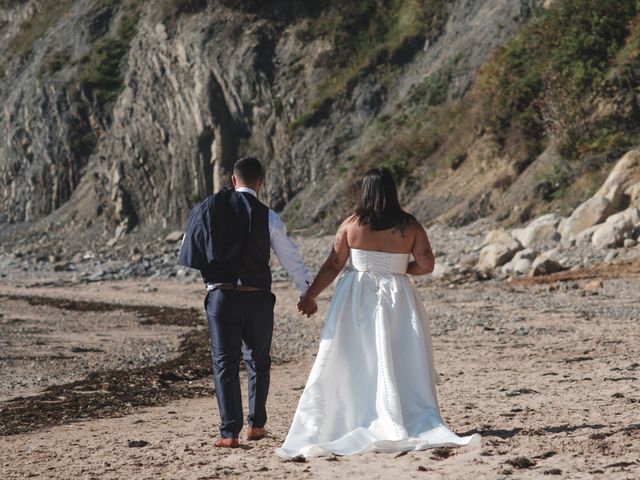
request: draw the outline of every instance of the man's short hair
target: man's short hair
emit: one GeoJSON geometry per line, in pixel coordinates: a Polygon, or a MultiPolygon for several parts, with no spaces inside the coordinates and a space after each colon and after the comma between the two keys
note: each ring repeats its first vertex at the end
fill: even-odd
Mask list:
{"type": "Polygon", "coordinates": [[[234,175],[248,185],[253,185],[263,178],[264,172],[261,163],[257,158],[250,156],[245,156],[236,161],[233,171],[234,175]]]}

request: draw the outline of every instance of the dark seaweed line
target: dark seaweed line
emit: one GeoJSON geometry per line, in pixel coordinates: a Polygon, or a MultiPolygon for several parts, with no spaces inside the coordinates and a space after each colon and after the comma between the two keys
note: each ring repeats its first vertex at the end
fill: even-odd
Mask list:
{"type": "Polygon", "coordinates": [[[163,306],[122,304],[58,298],[53,298],[44,296],[0,295],[0,300],[10,300],[25,301],[34,306],[47,306],[70,311],[91,312],[106,312],[117,311],[130,312],[143,319],[148,323],[167,325],[186,326],[197,326],[202,324],[202,316],[197,308],[180,308],[163,306]]]}
{"type": "MultiPolygon", "coordinates": [[[[178,357],[153,366],[127,370],[113,370],[93,372],[83,380],[47,388],[42,394],[30,397],[18,397],[0,404],[0,435],[5,436],[29,432],[44,428],[78,421],[125,415],[140,407],[163,405],[172,400],[213,394],[212,387],[192,382],[212,375],[208,334],[203,330],[193,330],[183,335],[178,357]]],[[[80,301],[73,301],[40,297],[4,296],[0,299],[24,300],[33,305],[47,305],[69,310],[90,311],[107,311],[122,310],[135,313],[149,323],[195,326],[203,324],[202,315],[194,309],[181,309],[170,307],[136,306],[80,301]]]]}

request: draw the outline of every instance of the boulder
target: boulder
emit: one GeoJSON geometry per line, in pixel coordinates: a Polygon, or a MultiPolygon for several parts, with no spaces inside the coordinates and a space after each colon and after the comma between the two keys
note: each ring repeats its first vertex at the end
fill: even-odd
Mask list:
{"type": "Polygon", "coordinates": [[[585,290],[595,290],[603,288],[603,284],[602,280],[596,279],[588,282],[584,284],[582,288],[585,290]]]}
{"type": "Polygon", "coordinates": [[[496,229],[488,232],[483,242],[482,246],[486,246],[490,244],[501,243],[505,243],[507,244],[513,241],[514,239],[513,235],[505,229],[496,229]]]}
{"type": "Polygon", "coordinates": [[[491,243],[482,248],[476,268],[476,269],[481,270],[492,269],[501,266],[510,261],[517,252],[522,249],[521,244],[514,238],[505,231],[505,235],[500,236],[498,241],[494,243],[491,243]]]}
{"type": "Polygon", "coordinates": [[[520,274],[527,273],[530,268],[532,260],[537,256],[537,252],[527,247],[526,249],[518,251],[510,261],[504,265],[503,265],[501,269],[502,273],[507,274],[515,273],[520,274]]]}
{"type": "Polygon", "coordinates": [[[621,246],[626,238],[633,238],[636,228],[640,227],[640,210],[632,207],[626,210],[610,216],[605,223],[599,226],[594,232],[592,238],[592,244],[599,248],[615,248],[621,246]]]}
{"type": "Polygon", "coordinates": [[[615,212],[623,207],[623,201],[626,194],[626,190],[640,180],[640,149],[635,149],[630,151],[626,154],[618,161],[601,187],[594,196],[598,198],[606,198],[611,204],[615,212]]]}
{"type": "Polygon", "coordinates": [[[165,242],[168,243],[176,243],[181,241],[182,240],[183,232],[181,231],[174,231],[170,233],[165,237],[165,242]]]}
{"type": "Polygon", "coordinates": [[[522,259],[524,259],[532,261],[538,256],[538,252],[535,251],[530,248],[526,248],[523,250],[521,250],[516,253],[513,260],[517,262],[518,261],[522,259]]]}
{"type": "Polygon", "coordinates": [[[575,245],[585,245],[590,244],[593,234],[601,225],[595,225],[584,230],[577,235],[575,239],[575,245]]]}
{"type": "Polygon", "coordinates": [[[519,275],[523,275],[529,272],[532,266],[532,264],[531,260],[525,258],[521,258],[515,262],[513,268],[513,272],[519,274],[519,275]]]}
{"type": "Polygon", "coordinates": [[[555,248],[541,254],[533,261],[529,275],[534,276],[546,275],[566,270],[568,269],[558,260],[559,249],[555,248]]]}
{"type": "Polygon", "coordinates": [[[450,274],[451,272],[451,268],[447,265],[443,263],[437,262],[434,267],[434,269],[431,275],[432,278],[436,278],[440,279],[450,274]]]}
{"type": "Polygon", "coordinates": [[[602,222],[611,214],[615,211],[612,204],[608,199],[594,196],[589,199],[575,209],[569,217],[561,221],[558,228],[563,246],[569,246],[576,238],[579,233],[586,229],[602,222]]]}
{"type": "Polygon", "coordinates": [[[640,182],[637,182],[625,190],[625,194],[628,198],[630,207],[640,208],[640,182]]]}
{"type": "Polygon", "coordinates": [[[560,239],[560,233],[556,230],[561,218],[552,213],[550,214],[542,215],[529,223],[526,227],[512,230],[511,233],[525,248],[541,242],[552,241],[556,241],[560,239]]]}
{"type": "Polygon", "coordinates": [[[472,252],[466,254],[462,257],[458,263],[461,266],[469,267],[473,267],[477,262],[479,257],[477,253],[472,252]]]}

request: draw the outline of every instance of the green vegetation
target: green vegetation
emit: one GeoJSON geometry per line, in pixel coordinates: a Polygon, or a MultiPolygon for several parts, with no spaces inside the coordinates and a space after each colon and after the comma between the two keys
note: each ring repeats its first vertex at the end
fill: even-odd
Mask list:
{"type": "Polygon", "coordinates": [[[199,203],[201,199],[201,197],[199,193],[194,191],[190,193],[188,198],[189,204],[189,205],[193,206],[199,203]]]}
{"type": "Polygon", "coordinates": [[[41,66],[40,72],[40,76],[50,75],[61,70],[61,69],[71,61],[71,57],[68,51],[62,51],[58,50],[49,54],[44,60],[41,66]]]}
{"type": "Polygon", "coordinates": [[[189,14],[196,13],[203,10],[207,7],[207,0],[160,0],[158,3],[158,11],[161,17],[165,18],[170,17],[176,17],[183,14],[189,14]]]}
{"type": "Polygon", "coordinates": [[[535,188],[542,198],[547,201],[561,198],[564,194],[569,181],[574,175],[571,164],[565,160],[551,165],[543,171],[538,173],[535,178],[535,188]]]}
{"type": "Polygon", "coordinates": [[[88,157],[91,153],[98,139],[96,135],[92,130],[88,132],[72,138],[70,142],[70,148],[73,153],[78,156],[83,157],[88,157]]]}
{"type": "MultiPolygon", "coordinates": [[[[122,3],[115,34],[106,36],[96,41],[93,45],[91,51],[80,60],[79,82],[82,90],[88,98],[97,103],[99,107],[105,108],[115,101],[124,88],[121,64],[128,53],[131,41],[135,33],[139,18],[139,7],[136,1],[130,0],[122,3]]],[[[122,2],[116,0],[101,0],[100,6],[104,8],[113,8],[122,2]]]]}
{"type": "Polygon", "coordinates": [[[82,60],[82,64],[80,76],[80,81],[84,91],[93,99],[103,106],[115,100],[123,88],[123,79],[120,68],[120,63],[128,51],[128,43],[119,38],[106,37],[96,42],[88,56],[82,60]]]}
{"type": "Polygon", "coordinates": [[[375,141],[370,142],[368,149],[358,156],[355,162],[354,172],[361,172],[374,166],[388,167],[401,187],[416,188],[425,183],[444,164],[447,168],[456,169],[466,160],[466,151],[473,135],[473,129],[468,127],[464,133],[459,132],[460,125],[466,125],[469,118],[467,107],[459,101],[450,102],[445,105],[429,107],[426,97],[410,98],[409,103],[398,105],[397,115],[379,120],[375,141]],[[443,161],[442,152],[449,153],[443,161]]]}
{"type": "Polygon", "coordinates": [[[28,0],[0,0],[0,8],[5,9],[9,9],[15,7],[19,5],[25,4],[28,0]]]}
{"type": "Polygon", "coordinates": [[[435,72],[427,77],[419,84],[414,87],[411,93],[411,98],[418,101],[423,100],[427,106],[434,106],[442,104],[447,101],[449,93],[449,89],[452,79],[455,74],[460,58],[456,57],[451,59],[443,66],[435,72]]]}
{"type": "Polygon", "coordinates": [[[328,70],[327,79],[318,86],[307,112],[293,122],[292,130],[314,124],[324,117],[331,103],[340,95],[350,90],[362,74],[374,71],[384,65],[395,65],[406,63],[423,44],[425,39],[435,34],[442,26],[446,18],[446,0],[366,0],[355,2],[341,2],[337,0],[330,0],[317,18],[308,18],[295,35],[300,42],[308,42],[318,38],[328,39],[335,46],[323,61],[323,66],[328,70]]]}
{"type": "MultiPolygon", "coordinates": [[[[612,157],[640,140],[640,129],[637,112],[614,112],[602,116],[597,113],[597,106],[615,103],[614,99],[631,91],[639,83],[635,74],[640,50],[640,36],[637,29],[640,2],[627,0],[561,0],[548,9],[537,12],[536,18],[511,41],[501,47],[493,60],[486,65],[478,80],[480,94],[485,100],[484,123],[502,138],[519,136],[524,139],[525,155],[530,161],[543,150],[548,135],[561,140],[561,155],[571,163],[590,156],[600,156],[607,153],[612,157]]],[[[572,165],[548,173],[550,180],[541,182],[556,189],[546,195],[550,198],[561,196],[564,189],[574,177],[584,171],[584,166],[572,165]]]]}
{"type": "Polygon", "coordinates": [[[78,82],[70,87],[70,96],[73,107],[80,121],[76,132],[70,143],[70,148],[74,155],[81,157],[88,157],[94,149],[100,135],[93,130],[89,119],[92,113],[98,116],[103,115],[109,118],[111,108],[124,87],[122,69],[122,63],[129,51],[131,41],[136,32],[139,16],[140,4],[135,0],[97,0],[94,4],[94,9],[114,9],[114,32],[95,41],[88,53],[76,62],[79,67],[78,82]]]}

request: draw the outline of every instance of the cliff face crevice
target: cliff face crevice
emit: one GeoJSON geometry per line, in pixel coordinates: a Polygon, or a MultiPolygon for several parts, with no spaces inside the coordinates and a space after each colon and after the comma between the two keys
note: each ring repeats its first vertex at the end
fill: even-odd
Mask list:
{"type": "MultiPolygon", "coordinates": [[[[393,139],[394,131],[381,129],[380,118],[402,115],[402,101],[411,101],[417,87],[444,71],[448,72],[444,98],[461,98],[472,83],[476,72],[497,46],[512,36],[540,2],[533,0],[457,0],[447,5],[446,20],[435,34],[410,35],[393,51],[383,50],[364,68],[354,71],[343,89],[322,100],[322,90],[345,71],[335,71],[328,60],[342,46],[324,35],[302,40],[300,30],[315,19],[304,16],[263,16],[214,1],[194,13],[162,18],[149,2],[77,0],[25,53],[6,62],[0,84],[3,107],[0,122],[0,222],[28,222],[50,215],[53,222],[63,222],[66,215],[112,230],[119,225],[122,231],[150,224],[181,227],[192,204],[226,183],[237,156],[251,153],[263,159],[268,167],[264,199],[287,216],[294,226],[333,225],[352,203],[352,187],[362,165],[362,155],[379,137],[393,139]],[[118,65],[118,72],[103,71],[106,63],[118,65]],[[89,76],[95,72],[112,77],[89,76]]],[[[0,46],[7,47],[19,29],[15,26],[47,9],[48,1],[32,1],[0,11],[0,46]]],[[[452,197],[437,208],[419,213],[422,220],[434,218],[462,201],[452,197]]],[[[406,190],[414,197],[418,187],[406,190]]]]}

